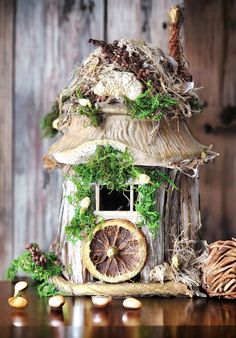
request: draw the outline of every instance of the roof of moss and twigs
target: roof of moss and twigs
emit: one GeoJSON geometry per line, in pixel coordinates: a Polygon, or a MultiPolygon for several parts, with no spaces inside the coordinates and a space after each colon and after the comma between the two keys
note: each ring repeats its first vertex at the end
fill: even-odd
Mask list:
{"type": "Polygon", "coordinates": [[[193,167],[217,156],[209,148],[198,143],[189,132],[184,120],[201,111],[201,104],[193,88],[192,79],[187,70],[183,70],[183,64],[180,73],[178,64],[173,58],[166,55],[158,48],[140,40],[127,40],[121,39],[110,44],[103,41],[89,39],[91,43],[97,47],[80,66],[75,69],[73,78],[67,87],[62,90],[57,101],[57,119],[53,124],[53,129],[57,128],[65,134],[61,139],[50,148],[45,160],[46,167],[52,168],[57,165],[64,164],[78,164],[84,162],[84,157],[95,151],[96,145],[109,144],[120,149],[129,148],[134,158],[135,164],[144,165],[174,167],[193,167]]]}
{"type": "Polygon", "coordinates": [[[94,126],[96,123],[92,117],[80,103],[80,98],[88,98],[92,106],[95,105],[98,109],[101,102],[112,100],[110,103],[122,102],[126,105],[131,116],[142,119],[152,119],[158,121],[160,118],[160,112],[164,118],[183,117],[191,117],[192,115],[201,111],[202,106],[196,94],[193,89],[193,83],[190,75],[183,74],[179,75],[178,64],[172,57],[168,57],[162,50],[147,43],[141,40],[127,40],[121,39],[110,44],[103,41],[89,39],[97,47],[79,67],[75,69],[74,78],[69,85],[59,94],[59,100],[60,112],[64,117],[70,115],[70,117],[79,113],[90,117],[94,126]],[[138,111],[136,110],[141,110],[143,114],[138,111]]]}

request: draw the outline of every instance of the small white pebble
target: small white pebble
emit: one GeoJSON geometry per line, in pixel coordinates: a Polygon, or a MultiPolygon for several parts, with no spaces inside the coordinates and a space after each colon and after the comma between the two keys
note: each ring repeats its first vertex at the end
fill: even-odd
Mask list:
{"type": "Polygon", "coordinates": [[[55,119],[52,123],[52,127],[57,130],[59,130],[59,118],[55,119]]]}
{"type": "Polygon", "coordinates": [[[82,99],[79,99],[79,104],[85,107],[86,106],[91,107],[91,103],[90,100],[84,98],[80,98],[82,99]]]}
{"type": "Polygon", "coordinates": [[[84,210],[88,209],[91,203],[91,199],[90,198],[86,196],[86,197],[83,198],[80,202],[80,207],[84,210]]]}
{"type": "Polygon", "coordinates": [[[141,185],[149,184],[151,183],[151,179],[150,176],[149,176],[145,174],[140,174],[138,178],[138,183],[141,185]]]}
{"type": "Polygon", "coordinates": [[[128,309],[140,309],[142,307],[142,303],[138,300],[134,298],[126,298],[123,302],[123,306],[128,309]]]}
{"type": "Polygon", "coordinates": [[[95,296],[91,297],[92,302],[94,306],[99,307],[101,308],[106,306],[111,302],[112,298],[109,296],[95,296]]]}

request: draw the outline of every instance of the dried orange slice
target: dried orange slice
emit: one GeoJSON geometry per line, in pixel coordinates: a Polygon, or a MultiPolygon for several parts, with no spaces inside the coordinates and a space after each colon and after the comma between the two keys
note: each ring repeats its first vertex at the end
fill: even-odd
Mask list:
{"type": "Polygon", "coordinates": [[[122,219],[113,219],[100,224],[94,229],[92,239],[88,238],[85,242],[83,248],[83,260],[84,264],[90,273],[96,278],[105,282],[114,283],[122,282],[130,279],[137,275],[144,266],[147,256],[147,247],[145,238],[141,231],[132,223],[130,221],[122,219]]]}

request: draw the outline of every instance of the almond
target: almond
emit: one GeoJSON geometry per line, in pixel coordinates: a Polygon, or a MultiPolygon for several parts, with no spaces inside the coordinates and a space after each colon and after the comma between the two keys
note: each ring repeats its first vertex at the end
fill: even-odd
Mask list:
{"type": "Polygon", "coordinates": [[[50,298],[49,299],[48,303],[52,310],[61,310],[62,306],[64,305],[65,301],[64,297],[61,295],[58,295],[54,296],[50,298]]]}
{"type": "Polygon", "coordinates": [[[18,309],[22,309],[26,307],[27,307],[28,303],[26,299],[22,297],[10,297],[8,300],[8,304],[12,307],[18,309]]]}
{"type": "Polygon", "coordinates": [[[123,306],[128,309],[140,309],[142,307],[142,303],[138,300],[134,298],[126,298],[123,302],[123,306]]]}
{"type": "Polygon", "coordinates": [[[95,296],[91,297],[92,302],[94,306],[101,308],[105,307],[106,306],[111,302],[112,298],[109,296],[95,296]]]}

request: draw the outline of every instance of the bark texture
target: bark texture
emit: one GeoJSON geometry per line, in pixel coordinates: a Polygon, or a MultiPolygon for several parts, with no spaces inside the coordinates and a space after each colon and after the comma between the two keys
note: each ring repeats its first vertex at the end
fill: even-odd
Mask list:
{"type": "MultiPolygon", "coordinates": [[[[153,237],[146,226],[142,228],[146,238],[148,247],[148,257],[145,265],[137,279],[143,282],[150,282],[149,272],[157,265],[170,260],[175,238],[179,236],[197,241],[198,230],[201,226],[199,206],[198,181],[198,177],[190,177],[175,169],[166,169],[166,172],[179,189],[174,189],[172,185],[167,184],[157,192],[157,207],[160,212],[160,227],[157,236],[153,237]]],[[[65,227],[70,221],[73,216],[74,208],[68,201],[66,197],[73,191],[73,187],[72,183],[68,181],[64,183],[64,197],[62,203],[59,223],[58,234],[53,247],[56,252],[61,258],[62,262],[65,266],[65,277],[74,282],[79,283],[83,283],[89,281],[93,281],[93,277],[87,271],[82,262],[82,241],[79,241],[75,244],[66,241],[65,232],[65,227]]],[[[127,212],[126,217],[129,221],[129,213],[127,212]]]]}

